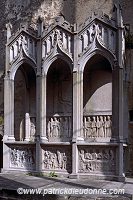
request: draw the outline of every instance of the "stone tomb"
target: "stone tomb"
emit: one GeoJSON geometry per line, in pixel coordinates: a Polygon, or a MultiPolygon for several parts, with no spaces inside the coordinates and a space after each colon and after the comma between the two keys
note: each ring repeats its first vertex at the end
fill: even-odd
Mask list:
{"type": "Polygon", "coordinates": [[[123,25],[121,19],[121,13],[118,8],[117,13],[118,18],[114,19],[109,19],[106,14],[98,15],[93,14],[91,18],[87,19],[85,23],[80,26],[75,26],[66,21],[62,16],[55,19],[55,23],[43,31],[43,22],[40,18],[34,28],[30,26],[21,27],[14,35],[11,35],[11,26],[7,24],[7,41],[6,62],[4,84],[4,136],[3,140],[4,148],[3,170],[7,171],[14,170],[18,170],[42,172],[53,172],[60,173],[71,177],[95,175],[121,179],[124,179],[123,154],[123,147],[126,141],[123,134],[123,64],[122,64],[124,48],[122,41],[124,40],[123,33],[123,25]],[[119,33],[119,43],[116,39],[119,33]]]}

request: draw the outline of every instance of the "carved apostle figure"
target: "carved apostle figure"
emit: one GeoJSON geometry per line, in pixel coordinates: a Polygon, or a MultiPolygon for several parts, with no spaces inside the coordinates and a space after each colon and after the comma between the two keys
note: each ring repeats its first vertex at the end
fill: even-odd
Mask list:
{"type": "Polygon", "coordinates": [[[96,137],[97,133],[97,129],[96,120],[95,116],[93,116],[93,120],[91,125],[92,129],[92,137],[96,137]]]}
{"type": "Polygon", "coordinates": [[[59,137],[60,133],[60,123],[57,118],[58,117],[54,117],[53,128],[53,136],[55,137],[59,137]]]}
{"type": "Polygon", "coordinates": [[[91,119],[92,118],[88,117],[87,118],[85,129],[86,135],[85,133],[86,138],[91,137],[92,133],[92,124],[91,119]]]}
{"type": "Polygon", "coordinates": [[[48,121],[47,129],[48,133],[48,137],[52,137],[52,128],[53,118],[49,118],[51,119],[48,121]]]}
{"type": "Polygon", "coordinates": [[[99,120],[99,117],[97,115],[97,120],[96,124],[97,128],[97,137],[101,136],[100,135],[100,128],[101,124],[99,120]]]}
{"type": "Polygon", "coordinates": [[[110,117],[111,116],[107,116],[106,120],[105,121],[105,125],[106,133],[106,137],[111,137],[111,129],[112,123],[110,117]]]}
{"type": "Polygon", "coordinates": [[[104,125],[103,116],[100,116],[99,127],[98,126],[99,130],[99,137],[104,137],[104,125]]]}

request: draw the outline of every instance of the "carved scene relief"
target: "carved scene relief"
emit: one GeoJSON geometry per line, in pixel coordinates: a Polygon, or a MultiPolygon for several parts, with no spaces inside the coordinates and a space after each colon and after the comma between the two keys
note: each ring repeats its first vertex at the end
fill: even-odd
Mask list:
{"type": "Polygon", "coordinates": [[[33,148],[21,147],[20,146],[18,147],[15,146],[11,148],[10,151],[10,167],[13,168],[20,168],[28,170],[32,169],[31,170],[35,168],[35,150],[33,148]]]}
{"type": "Polygon", "coordinates": [[[71,117],[69,116],[55,116],[53,117],[48,117],[47,120],[47,134],[50,141],[53,139],[54,140],[58,138],[71,139],[72,135],[71,121],[71,117]]]}
{"type": "Polygon", "coordinates": [[[61,147],[63,148],[58,147],[58,149],[55,145],[55,147],[48,147],[42,151],[43,157],[43,169],[46,170],[56,170],[63,171],[61,170],[71,172],[71,150],[68,146],[68,148],[64,146],[61,147]]]}
{"type": "Polygon", "coordinates": [[[111,116],[107,115],[108,116],[102,116],[98,115],[100,116],[84,116],[84,123],[83,121],[84,127],[84,138],[99,138],[97,137],[104,138],[111,137],[112,135],[112,125],[111,116]]]}
{"type": "Polygon", "coordinates": [[[84,148],[79,148],[79,172],[92,173],[115,173],[116,167],[116,153],[115,149],[114,149],[110,147],[96,147],[92,146],[94,147],[86,147],[83,149],[84,148]]]}

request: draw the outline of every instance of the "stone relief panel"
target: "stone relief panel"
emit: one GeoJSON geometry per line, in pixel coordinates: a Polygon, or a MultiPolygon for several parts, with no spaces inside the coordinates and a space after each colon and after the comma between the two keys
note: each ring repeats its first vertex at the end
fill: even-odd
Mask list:
{"type": "Polygon", "coordinates": [[[18,146],[12,146],[10,149],[10,168],[19,168],[27,170],[31,170],[35,169],[35,149],[32,147],[27,147],[29,148],[22,146],[24,147],[18,146]]]}
{"type": "Polygon", "coordinates": [[[58,140],[69,141],[72,137],[72,129],[71,120],[72,120],[71,116],[56,116],[52,117],[48,117],[47,120],[47,133],[49,141],[54,141],[60,139],[58,140]]]}
{"type": "Polygon", "coordinates": [[[70,173],[71,171],[71,167],[72,163],[71,158],[72,160],[71,153],[71,149],[70,147],[62,146],[63,147],[55,146],[49,146],[51,147],[47,147],[43,148],[42,153],[42,166],[43,170],[50,170],[65,171],[70,173]]]}
{"type": "Polygon", "coordinates": [[[110,115],[104,116],[100,116],[100,115],[98,116],[84,116],[83,125],[84,123],[84,137],[85,139],[90,138],[99,138],[97,137],[104,138],[111,137],[112,135],[112,122],[111,117],[110,115]]]}
{"type": "Polygon", "coordinates": [[[56,46],[57,49],[57,45],[57,44],[60,49],[71,57],[72,57],[72,44],[71,42],[72,38],[71,34],[67,31],[64,30],[60,28],[55,28],[55,29],[51,31],[48,35],[48,36],[45,37],[42,44],[42,57],[43,59],[47,57],[53,50],[55,46],[56,46]]]}
{"type": "Polygon", "coordinates": [[[95,19],[92,24],[91,22],[90,25],[90,26],[85,25],[87,26],[84,29],[84,31],[79,32],[79,36],[78,40],[79,44],[79,57],[85,52],[91,48],[93,44],[94,40],[95,40],[96,43],[96,39],[98,43],[103,46],[107,49],[111,51],[114,55],[116,51],[116,32],[115,28],[110,27],[105,24],[106,23],[99,22],[99,21],[95,19]]]}
{"type": "Polygon", "coordinates": [[[91,146],[89,147],[79,147],[79,172],[86,173],[96,173],[111,174],[115,174],[116,170],[116,149],[111,147],[97,147],[91,146]]]}
{"type": "Polygon", "coordinates": [[[19,37],[15,37],[17,38],[9,45],[9,50],[10,58],[9,62],[10,64],[15,61],[20,54],[21,50],[23,49],[29,57],[31,57],[35,62],[36,60],[36,41],[34,37],[32,37],[24,32],[22,32],[19,37]]]}

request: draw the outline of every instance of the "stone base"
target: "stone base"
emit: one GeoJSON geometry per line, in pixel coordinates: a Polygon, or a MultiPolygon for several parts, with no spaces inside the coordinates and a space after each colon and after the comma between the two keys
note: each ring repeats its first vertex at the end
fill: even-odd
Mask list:
{"type": "Polygon", "coordinates": [[[69,175],[69,178],[72,179],[78,179],[80,177],[78,176],[80,175],[76,174],[73,173],[69,175]]]}
{"type": "Polygon", "coordinates": [[[44,143],[47,142],[48,142],[48,141],[47,137],[41,137],[40,140],[40,142],[44,143]]]}

